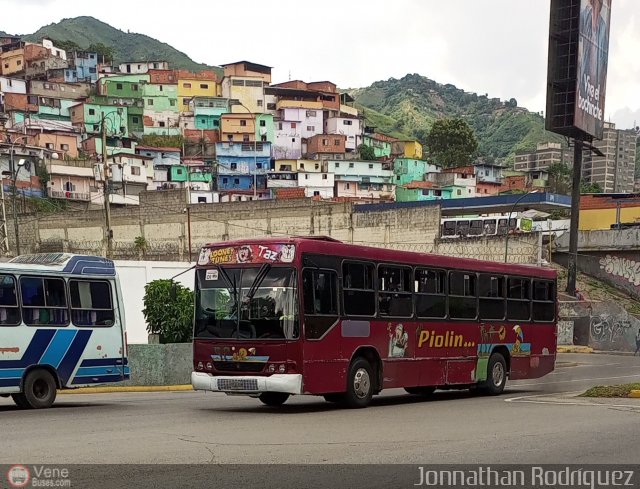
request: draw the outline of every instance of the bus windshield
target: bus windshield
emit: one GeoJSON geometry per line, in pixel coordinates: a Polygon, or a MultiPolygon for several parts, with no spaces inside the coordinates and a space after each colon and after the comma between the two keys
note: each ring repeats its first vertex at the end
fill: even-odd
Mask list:
{"type": "Polygon", "coordinates": [[[237,268],[221,266],[213,268],[196,270],[196,304],[194,337],[201,338],[272,339],[294,339],[299,337],[299,324],[296,298],[295,269],[288,267],[276,267],[266,264],[261,267],[237,268]]]}

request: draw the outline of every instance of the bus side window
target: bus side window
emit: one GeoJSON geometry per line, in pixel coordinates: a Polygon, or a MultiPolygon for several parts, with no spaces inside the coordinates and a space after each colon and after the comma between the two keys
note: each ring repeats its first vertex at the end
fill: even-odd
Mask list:
{"type": "Polygon", "coordinates": [[[416,269],[415,276],[415,291],[416,313],[418,318],[442,318],[446,317],[446,273],[442,270],[416,269]]]}
{"type": "Polygon", "coordinates": [[[533,310],[532,315],[534,321],[550,322],[554,320],[556,307],[555,284],[549,281],[533,280],[533,310]]]}
{"type": "Polygon", "coordinates": [[[0,275],[0,326],[18,326],[21,322],[21,316],[17,296],[17,292],[15,278],[9,275],[0,275]]]}
{"type": "Polygon", "coordinates": [[[305,315],[328,315],[335,316],[338,314],[337,303],[337,275],[335,271],[329,270],[323,270],[305,269],[303,273],[303,283],[304,311],[305,315]]]}
{"type": "Polygon", "coordinates": [[[376,311],[374,281],[374,265],[370,263],[354,262],[345,262],[343,264],[343,297],[344,311],[346,315],[359,316],[374,316],[376,311]]]}
{"type": "Polygon", "coordinates": [[[477,316],[477,298],[476,275],[471,272],[450,272],[449,277],[449,317],[456,319],[475,319],[477,316]]]}
{"type": "Polygon", "coordinates": [[[381,316],[402,317],[411,317],[413,314],[412,293],[411,288],[411,268],[407,267],[393,266],[381,266],[378,268],[379,312],[381,316]]]}
{"type": "Polygon", "coordinates": [[[73,280],[69,280],[69,285],[71,308],[71,314],[72,322],[77,326],[104,326],[108,327],[114,324],[115,316],[112,304],[111,295],[111,288],[109,282],[105,281],[73,280]]]}
{"type": "Polygon", "coordinates": [[[478,283],[479,295],[479,315],[480,319],[495,320],[504,320],[506,311],[504,285],[505,280],[503,276],[497,276],[485,274],[480,274],[478,283]]]}
{"type": "Polygon", "coordinates": [[[57,278],[52,278],[21,276],[20,281],[23,317],[25,324],[32,326],[45,325],[51,325],[66,326],[69,322],[65,282],[61,279],[57,278]]]}
{"type": "Polygon", "coordinates": [[[531,314],[531,283],[530,279],[513,277],[509,277],[507,281],[507,319],[515,321],[529,321],[531,314]]]}

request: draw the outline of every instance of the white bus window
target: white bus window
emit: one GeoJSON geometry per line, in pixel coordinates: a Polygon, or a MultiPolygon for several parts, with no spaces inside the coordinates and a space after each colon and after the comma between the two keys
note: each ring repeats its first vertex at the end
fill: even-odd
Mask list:
{"type": "Polygon", "coordinates": [[[24,276],[20,278],[20,285],[22,301],[22,307],[24,322],[30,326],[48,325],[67,326],[69,321],[66,293],[64,280],[56,278],[48,278],[24,276]]]}
{"type": "Polygon", "coordinates": [[[7,275],[0,275],[0,326],[18,326],[21,322],[21,318],[17,295],[16,285],[14,277],[7,275]]]}
{"type": "Polygon", "coordinates": [[[83,326],[108,327],[113,325],[115,316],[112,304],[111,295],[111,289],[109,283],[105,281],[70,280],[69,285],[72,321],[76,326],[83,326]]]}

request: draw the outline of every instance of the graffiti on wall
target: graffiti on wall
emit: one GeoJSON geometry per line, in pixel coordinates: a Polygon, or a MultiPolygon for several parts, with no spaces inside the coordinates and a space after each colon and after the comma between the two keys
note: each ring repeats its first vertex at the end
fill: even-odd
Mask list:
{"type": "Polygon", "coordinates": [[[640,286],[640,261],[636,261],[621,257],[615,256],[607,255],[599,260],[600,268],[607,273],[624,279],[636,286],[640,286]]]}
{"type": "Polygon", "coordinates": [[[610,302],[582,301],[574,302],[560,302],[559,307],[559,316],[557,324],[557,340],[559,345],[569,345],[574,344],[587,345],[599,350],[610,351],[635,351],[637,347],[636,341],[640,331],[640,319],[629,313],[621,305],[610,302]]]}
{"type": "Polygon", "coordinates": [[[573,345],[574,327],[574,320],[558,320],[557,325],[557,345],[573,345]]]}

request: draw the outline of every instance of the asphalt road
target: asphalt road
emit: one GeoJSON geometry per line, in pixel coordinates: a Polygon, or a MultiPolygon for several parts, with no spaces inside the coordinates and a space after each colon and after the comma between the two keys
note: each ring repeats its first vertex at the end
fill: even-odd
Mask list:
{"type": "Polygon", "coordinates": [[[395,463],[420,464],[451,463],[640,463],[640,399],[596,402],[572,398],[569,394],[600,384],[613,384],[640,381],[640,357],[593,354],[567,354],[560,357],[560,362],[571,362],[543,379],[512,382],[503,396],[495,397],[476,397],[465,391],[439,391],[429,400],[418,399],[398,390],[391,390],[375,398],[371,407],[363,410],[342,410],[319,398],[303,396],[292,398],[281,409],[267,408],[255,399],[199,392],[90,394],[61,394],[53,408],[41,411],[25,411],[15,408],[10,399],[0,398],[0,464],[155,463],[212,463],[217,464],[244,463],[395,463]]]}

